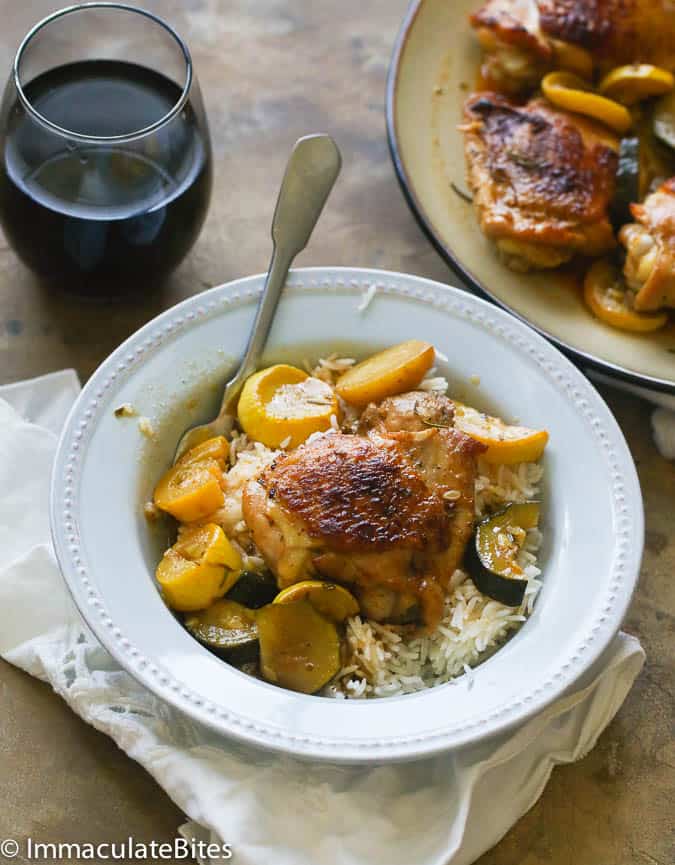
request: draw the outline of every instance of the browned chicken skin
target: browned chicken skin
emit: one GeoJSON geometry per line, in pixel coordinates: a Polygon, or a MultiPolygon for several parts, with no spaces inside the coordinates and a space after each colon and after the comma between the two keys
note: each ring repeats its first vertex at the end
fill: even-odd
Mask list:
{"type": "Polygon", "coordinates": [[[243,513],[254,540],[282,587],[315,575],[348,584],[359,600],[363,614],[377,620],[408,620],[415,609],[426,626],[433,627],[440,618],[448,580],[459,565],[474,524],[475,455],[484,447],[445,423],[452,423],[452,403],[444,397],[417,392],[386,400],[380,405],[365,409],[360,435],[329,434],[318,438],[277,459],[257,480],[248,483],[243,494],[243,513]]]}
{"type": "Polygon", "coordinates": [[[671,178],[652,194],[648,196],[642,204],[631,204],[631,210],[636,222],[624,225],[618,237],[627,250],[624,272],[628,286],[635,292],[634,307],[639,311],[655,311],[665,307],[675,307],[675,178],[671,178]]]}
{"type": "Polygon", "coordinates": [[[521,107],[494,92],[473,94],[465,103],[465,147],[468,175],[481,228],[486,235],[494,240],[506,264],[516,270],[556,267],[577,254],[597,256],[613,248],[616,244],[608,213],[615,183],[618,142],[604,127],[580,116],[552,108],[545,100],[536,99],[521,107]]]}
{"type": "Polygon", "coordinates": [[[637,62],[647,62],[675,71],[675,10],[671,0],[489,0],[470,20],[486,53],[483,73],[493,87],[510,93],[536,85],[542,74],[555,67],[567,66],[582,71],[578,65],[580,52],[585,53],[590,66],[602,72],[615,66],[637,62]]]}

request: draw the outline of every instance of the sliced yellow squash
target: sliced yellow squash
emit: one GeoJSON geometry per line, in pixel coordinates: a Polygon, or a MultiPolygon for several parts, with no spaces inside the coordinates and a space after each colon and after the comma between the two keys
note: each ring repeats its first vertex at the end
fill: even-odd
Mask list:
{"type": "Polygon", "coordinates": [[[618,132],[623,134],[630,128],[632,121],[630,113],[625,106],[592,91],[590,84],[571,72],[557,71],[547,74],[542,81],[542,90],[547,99],[555,105],[570,111],[586,115],[603,123],[618,132]]]}
{"type": "Polygon", "coordinates": [[[302,443],[313,433],[328,430],[331,426],[331,418],[338,415],[338,404],[336,395],[328,384],[293,366],[279,364],[260,371],[247,379],[239,399],[238,412],[239,423],[249,437],[270,447],[295,447],[302,443]]]}
{"type": "Polygon", "coordinates": [[[207,524],[184,532],[176,543],[165,553],[156,570],[156,577],[168,606],[178,611],[192,611],[204,609],[227,592],[236,581],[241,565],[241,558],[225,535],[221,527],[215,524],[207,524]]]}
{"type": "Polygon", "coordinates": [[[521,426],[505,424],[501,419],[487,415],[461,403],[455,402],[455,426],[468,435],[486,445],[488,450],[481,455],[488,462],[498,464],[513,464],[521,462],[533,462],[541,458],[549,437],[547,430],[536,430],[521,426]]]}
{"type": "Polygon", "coordinates": [[[376,402],[390,396],[416,388],[434,363],[435,351],[431,344],[418,340],[410,340],[391,347],[372,356],[356,365],[342,375],[336,385],[336,391],[346,401],[357,406],[364,406],[371,402],[376,402]]]}
{"type": "Polygon", "coordinates": [[[638,333],[652,332],[661,328],[667,323],[668,317],[665,312],[639,312],[628,305],[626,288],[622,276],[614,265],[609,260],[599,260],[594,263],[587,273],[584,282],[584,300],[595,316],[610,326],[623,330],[638,333]]]}
{"type": "Polygon", "coordinates": [[[675,79],[669,70],[648,64],[633,64],[615,68],[603,78],[598,87],[599,92],[604,96],[628,106],[633,105],[642,100],[670,92],[675,87],[675,79]]]}
{"type": "Polygon", "coordinates": [[[593,59],[590,53],[586,50],[574,44],[554,39],[555,40],[551,40],[555,55],[556,65],[562,69],[568,70],[576,73],[582,77],[590,79],[593,74],[593,59]]]}
{"type": "Polygon", "coordinates": [[[205,459],[194,462],[180,462],[167,471],[157,484],[154,493],[154,503],[158,508],[171,514],[181,522],[191,522],[204,519],[223,504],[224,496],[221,486],[223,475],[220,466],[214,459],[205,459]]]}
{"type": "Polygon", "coordinates": [[[221,469],[224,469],[229,452],[229,444],[227,440],[224,436],[217,436],[208,439],[192,448],[183,455],[177,463],[184,465],[192,464],[202,462],[206,460],[215,460],[219,465],[221,469]]]}
{"type": "Polygon", "coordinates": [[[336,584],[314,580],[306,580],[291,585],[280,592],[275,598],[273,604],[285,604],[305,599],[321,614],[332,621],[340,623],[359,613],[359,604],[352,594],[345,588],[336,584]]]}

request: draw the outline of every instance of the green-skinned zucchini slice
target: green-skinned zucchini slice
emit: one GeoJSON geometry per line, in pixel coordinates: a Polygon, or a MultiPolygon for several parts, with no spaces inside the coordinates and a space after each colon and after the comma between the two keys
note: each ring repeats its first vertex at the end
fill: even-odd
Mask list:
{"type": "Polygon", "coordinates": [[[620,145],[619,159],[616,177],[615,191],[610,206],[610,215],[613,226],[617,229],[633,220],[629,205],[640,201],[640,138],[622,138],[620,145]]]}
{"type": "Polygon", "coordinates": [[[273,601],[279,592],[276,580],[270,572],[243,571],[234,585],[227,593],[227,599],[241,604],[250,609],[258,609],[273,601]]]}
{"type": "Polygon", "coordinates": [[[215,602],[205,610],[185,615],[184,622],[186,629],[200,642],[225,659],[237,665],[255,660],[259,654],[258,631],[255,611],[228,599],[224,599],[215,602]]]}
{"type": "Polygon", "coordinates": [[[518,556],[525,541],[527,530],[538,527],[540,507],[538,502],[510,503],[502,510],[484,519],[477,525],[474,538],[469,546],[467,558],[467,569],[477,588],[483,593],[508,606],[520,606],[528,582],[517,562],[518,556]]]}

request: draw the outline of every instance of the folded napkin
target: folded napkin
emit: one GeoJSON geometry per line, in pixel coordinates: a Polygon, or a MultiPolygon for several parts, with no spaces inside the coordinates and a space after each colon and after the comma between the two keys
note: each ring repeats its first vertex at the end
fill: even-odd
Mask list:
{"type": "Polygon", "coordinates": [[[119,667],[94,638],[73,605],[58,570],[49,541],[48,514],[49,475],[59,429],[80,387],[73,371],[66,371],[0,389],[0,489],[6,491],[0,503],[0,656],[46,682],[86,721],[110,736],[130,757],[142,764],[190,819],[179,831],[189,839],[231,844],[237,865],[386,865],[468,865],[495,844],[539,798],[555,764],[578,760],[590,750],[622,704],[645,659],[638,640],[620,633],[594,667],[561,699],[523,726],[479,745],[420,762],[365,768],[309,764],[240,745],[214,734],[156,698],[119,667]]]}

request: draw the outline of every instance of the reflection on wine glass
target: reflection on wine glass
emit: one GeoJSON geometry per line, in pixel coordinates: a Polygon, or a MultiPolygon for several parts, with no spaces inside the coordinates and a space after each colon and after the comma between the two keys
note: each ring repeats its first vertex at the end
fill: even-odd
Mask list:
{"type": "Polygon", "coordinates": [[[212,183],[212,157],[207,122],[188,47],[168,24],[145,10],[118,3],[95,2],[60,10],[36,25],[21,43],[0,109],[0,221],[10,244],[28,266],[57,286],[90,296],[107,297],[138,291],[156,283],[180,262],[197,238],[207,212],[212,183]]]}

